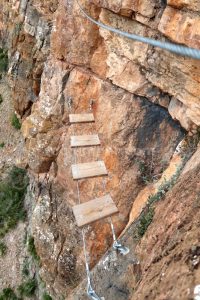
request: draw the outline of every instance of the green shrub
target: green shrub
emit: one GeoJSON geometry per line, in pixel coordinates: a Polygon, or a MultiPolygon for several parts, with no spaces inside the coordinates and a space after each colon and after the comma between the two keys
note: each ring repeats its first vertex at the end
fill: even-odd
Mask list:
{"type": "Polygon", "coordinates": [[[23,263],[22,274],[22,275],[26,277],[29,276],[29,263],[27,258],[26,257],[23,263]]]}
{"type": "Polygon", "coordinates": [[[0,49],[0,73],[2,73],[7,72],[8,68],[8,63],[9,63],[8,59],[8,55],[6,50],[1,48],[0,49]]]}
{"type": "Polygon", "coordinates": [[[20,300],[16,295],[14,291],[10,288],[5,288],[0,295],[0,300],[20,300]]]}
{"type": "Polygon", "coordinates": [[[21,297],[32,297],[35,293],[37,287],[37,283],[36,279],[31,279],[23,283],[18,287],[18,291],[21,297]]]}
{"type": "Polygon", "coordinates": [[[5,143],[3,142],[1,143],[0,144],[0,148],[3,148],[5,145],[5,143]]]}
{"type": "Polygon", "coordinates": [[[176,172],[169,181],[165,181],[159,188],[156,194],[150,196],[148,200],[148,205],[152,205],[153,203],[162,199],[163,199],[168,191],[171,190],[176,183],[183,167],[183,165],[179,167],[176,172]]]}
{"type": "Polygon", "coordinates": [[[7,251],[7,247],[5,243],[4,242],[0,242],[0,256],[4,256],[5,255],[7,251]]]}
{"type": "Polygon", "coordinates": [[[154,213],[154,209],[151,207],[149,207],[147,212],[143,214],[140,220],[140,222],[138,226],[138,234],[141,238],[142,237],[151,223],[153,219],[154,213]]]}
{"type": "Polygon", "coordinates": [[[11,121],[12,126],[16,129],[18,130],[21,129],[21,124],[17,116],[15,115],[17,114],[13,114],[11,121]]]}
{"type": "Polygon", "coordinates": [[[136,162],[138,165],[139,170],[140,174],[138,178],[139,183],[146,184],[146,185],[150,183],[154,182],[157,177],[158,176],[154,175],[154,171],[153,169],[154,165],[152,161],[151,161],[146,160],[148,159],[144,160],[139,159],[141,160],[136,160],[136,162]]]}
{"type": "Polygon", "coordinates": [[[24,207],[24,200],[27,188],[28,182],[28,178],[25,170],[15,167],[14,166],[5,180],[0,182],[0,237],[4,237],[6,233],[17,225],[18,221],[25,219],[26,213],[24,207]]]}
{"type": "Polygon", "coordinates": [[[182,165],[181,167],[179,167],[174,175],[170,180],[163,183],[159,188],[156,194],[150,196],[148,200],[147,209],[145,213],[145,210],[143,214],[142,214],[138,228],[138,234],[141,238],[142,237],[151,223],[153,219],[154,213],[153,204],[158,201],[164,198],[167,192],[171,189],[172,189],[176,182],[178,178],[183,167],[182,165]]]}
{"type": "Polygon", "coordinates": [[[44,293],[42,299],[43,300],[53,300],[51,296],[46,293],[44,293]]]}
{"type": "Polygon", "coordinates": [[[3,98],[1,94],[0,95],[0,105],[3,101],[3,98]]]}
{"type": "Polygon", "coordinates": [[[34,260],[39,261],[39,256],[37,254],[34,242],[34,238],[31,236],[29,236],[28,241],[28,251],[33,258],[34,260]]]}

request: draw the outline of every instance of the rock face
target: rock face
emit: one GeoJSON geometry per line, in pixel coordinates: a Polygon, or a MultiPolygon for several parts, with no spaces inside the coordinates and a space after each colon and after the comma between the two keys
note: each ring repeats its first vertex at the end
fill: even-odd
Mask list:
{"type": "MultiPolygon", "coordinates": [[[[153,183],[161,178],[163,172],[168,166],[178,144],[183,138],[186,131],[196,135],[200,120],[200,95],[199,90],[200,74],[199,61],[173,54],[120,36],[98,27],[85,18],[75,1],[56,0],[48,1],[27,0],[10,2],[2,1],[0,13],[0,43],[9,48],[9,80],[12,87],[15,108],[22,118],[22,131],[26,145],[27,166],[38,184],[38,188],[35,192],[35,206],[31,224],[37,251],[41,261],[40,274],[52,295],[58,300],[63,295],[66,299],[70,295],[76,299],[84,299],[81,282],[85,279],[84,259],[81,234],[76,225],[72,212],[72,206],[77,204],[77,189],[71,175],[71,164],[75,162],[86,162],[103,159],[109,172],[108,179],[95,178],[83,180],[79,183],[81,203],[110,192],[119,210],[119,215],[112,218],[118,236],[127,225],[131,216],[130,222],[135,220],[135,204],[145,188],[152,191],[153,183]],[[71,151],[70,146],[70,135],[99,133],[102,147],[93,147],[71,151]],[[89,112],[91,108],[95,117],[95,124],[89,124],[69,126],[69,112],[77,113],[89,112]]],[[[200,45],[199,24],[199,1],[162,1],[157,0],[145,1],[112,1],[92,0],[82,4],[90,15],[104,23],[124,31],[165,41],[167,39],[199,49],[200,45]]],[[[137,240],[133,242],[127,230],[125,234],[132,251],[136,251],[142,261],[141,266],[142,278],[152,279],[155,272],[157,280],[152,286],[151,296],[147,296],[148,285],[142,280],[134,296],[143,299],[181,299],[182,293],[177,298],[167,294],[162,296],[162,284],[158,285],[159,277],[155,270],[154,261],[161,255],[153,232],[145,237],[136,249],[137,240]],[[146,240],[149,245],[144,255],[141,254],[145,247],[142,243],[146,240]]],[[[87,249],[90,254],[90,266],[94,267],[112,243],[112,235],[108,220],[102,220],[87,227],[86,233],[87,249]]],[[[170,246],[164,241],[159,227],[162,210],[166,204],[161,203],[156,213],[155,231],[159,237],[159,247],[170,246]]],[[[168,197],[169,206],[163,223],[163,233],[174,217],[167,219],[167,212],[173,214],[179,197],[168,197]]],[[[177,214],[173,228],[167,235],[175,235],[175,228],[183,214],[177,214]]],[[[136,288],[137,280],[129,283],[126,299],[131,299],[130,289],[136,288]]],[[[196,185],[187,178],[177,186],[178,192],[188,181],[191,188],[196,185]]],[[[113,292],[109,293],[106,299],[113,299],[113,292]]],[[[125,283],[131,272],[123,277],[125,283]]],[[[187,250],[183,243],[183,254],[187,250]]],[[[166,290],[170,288],[170,284],[166,284],[166,290]]],[[[174,268],[172,263],[168,272],[174,268]]],[[[180,203],[177,209],[181,210],[180,203]]]]}
{"type": "Polygon", "coordinates": [[[173,190],[169,194],[165,201],[157,206],[154,218],[154,222],[141,242],[136,248],[136,252],[140,258],[142,267],[142,281],[139,285],[137,290],[132,299],[186,299],[193,298],[194,288],[199,282],[199,246],[198,235],[199,213],[199,181],[193,178],[198,178],[199,170],[199,165],[184,176],[173,190]],[[166,286],[166,282],[176,282],[176,285],[171,284],[171,288],[166,286]],[[174,208],[174,198],[179,199],[174,208]],[[160,225],[160,218],[161,214],[164,222],[160,225]],[[184,189],[187,184],[187,190],[184,189]],[[155,274],[157,277],[155,281],[155,274]]]}
{"type": "Polygon", "coordinates": [[[163,13],[159,27],[160,32],[161,32],[172,40],[189,46],[198,49],[200,45],[199,44],[200,35],[199,24],[200,21],[198,15],[192,18],[191,17],[190,13],[186,13],[170,7],[167,7],[163,13]],[[170,25],[168,21],[168,20],[170,19],[170,25]]]}
{"type": "Polygon", "coordinates": [[[2,23],[0,27],[1,32],[0,34],[1,38],[0,43],[2,47],[9,48],[10,59],[9,72],[11,78],[14,103],[16,111],[22,116],[27,113],[30,113],[30,107],[37,99],[40,89],[41,75],[43,71],[43,66],[49,54],[50,46],[50,34],[52,26],[52,18],[57,6],[57,0],[53,1],[48,1],[47,5],[44,1],[27,1],[29,0],[7,2],[2,0],[1,3],[1,12],[0,19],[2,23]]]}
{"type": "MultiPolygon", "coordinates": [[[[200,164],[191,166],[194,157],[189,161],[190,167],[180,178],[176,185],[168,194],[165,199],[157,204],[153,221],[143,238],[138,242],[137,230],[138,222],[136,221],[122,237],[121,242],[130,248],[130,253],[125,258],[115,253],[112,249],[108,252],[94,269],[92,273],[93,285],[98,295],[107,299],[113,299],[113,294],[116,300],[155,299],[155,300],[168,299],[194,299],[194,289],[199,283],[199,229],[199,196],[200,188],[198,179],[200,170],[200,164]],[[187,186],[187,191],[184,187],[187,186]]],[[[86,282],[83,282],[75,291],[73,296],[66,298],[70,300],[80,299],[87,300],[84,290],[86,282]]]]}
{"type": "MultiPolygon", "coordinates": [[[[59,149],[56,161],[56,171],[54,184],[62,187],[64,191],[53,192],[51,203],[57,207],[56,222],[50,217],[47,222],[43,213],[51,215],[52,207],[46,203],[49,196],[40,196],[35,209],[33,226],[35,230],[35,236],[39,255],[44,264],[43,269],[44,278],[49,282],[49,276],[51,280],[51,288],[55,291],[61,290],[63,294],[68,294],[70,289],[74,287],[70,282],[67,288],[64,282],[69,271],[64,258],[69,250],[73,258],[69,276],[73,276],[72,280],[76,286],[84,277],[82,245],[80,236],[74,223],[71,207],[77,203],[77,191],[71,175],[71,164],[75,162],[74,152],[70,148],[70,136],[75,134],[80,135],[98,132],[102,143],[100,148],[92,147],[75,151],[78,163],[103,159],[109,172],[109,179],[99,179],[81,180],[80,187],[81,203],[103,195],[106,191],[110,192],[120,211],[120,215],[113,218],[118,235],[127,224],[130,210],[135,197],[144,185],[141,179],[140,171],[140,165],[144,161],[152,162],[154,166],[151,176],[160,174],[164,163],[168,162],[175,149],[177,143],[184,136],[178,125],[172,120],[164,108],[156,107],[144,98],[136,97],[120,88],[116,88],[110,83],[96,77],[91,73],[75,68],[70,73],[64,87],[63,82],[58,80],[58,74],[63,75],[59,64],[54,66],[56,70],[50,81],[43,77],[42,82],[48,83],[49,87],[42,84],[51,96],[41,97],[37,103],[36,113],[27,118],[23,125],[23,132],[26,131],[29,159],[29,166],[36,172],[46,169],[54,158],[52,154],[52,149],[59,149]],[[89,104],[88,99],[94,99],[95,125],[78,125],[69,128],[67,116],[70,112],[67,103],[69,95],[73,98],[72,111],[78,113],[88,111],[89,104]],[[37,133],[37,129],[44,132],[46,127],[37,128],[35,117],[39,115],[41,111],[41,124],[46,124],[47,120],[60,120],[60,129],[48,129],[48,133],[37,133]],[[59,238],[55,242],[59,255],[58,259],[53,248],[51,256],[47,257],[46,248],[52,247],[52,240],[59,238]],[[60,139],[61,148],[57,148],[52,144],[56,138],[60,139]],[[52,236],[43,243],[41,236],[52,236]],[[55,94],[57,84],[58,91],[62,86],[61,95],[55,94]],[[172,139],[169,145],[168,141],[168,133],[172,139]],[[63,100],[57,102],[51,101],[59,98],[63,100]],[[65,201],[57,199],[56,193],[65,201]],[[71,229],[67,234],[66,224],[71,229]],[[64,269],[56,273],[55,268],[64,269]],[[54,88],[50,90],[54,82],[54,88]],[[70,238],[64,238],[69,234],[70,238]],[[59,241],[63,237],[64,241],[59,241]]],[[[111,230],[107,220],[103,220],[97,224],[89,226],[86,234],[91,266],[93,266],[110,245],[112,241],[111,230]]],[[[42,75],[49,77],[49,71],[42,75]]],[[[51,62],[49,68],[53,68],[51,62]]],[[[40,90],[42,96],[44,91],[40,90]]]]}
{"type": "Polygon", "coordinates": [[[173,7],[181,9],[184,8],[194,11],[197,11],[198,12],[200,8],[200,1],[198,0],[191,1],[189,0],[179,0],[181,1],[173,0],[168,0],[168,4],[172,6],[173,7]]]}

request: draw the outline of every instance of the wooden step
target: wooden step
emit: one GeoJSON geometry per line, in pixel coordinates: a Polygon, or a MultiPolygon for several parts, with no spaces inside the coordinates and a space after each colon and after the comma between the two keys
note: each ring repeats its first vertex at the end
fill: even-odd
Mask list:
{"type": "Polygon", "coordinates": [[[93,146],[100,145],[100,141],[98,135],[82,135],[80,136],[71,136],[71,147],[78,147],[89,146],[93,146]]]}
{"type": "Polygon", "coordinates": [[[86,113],[82,114],[69,114],[69,119],[70,123],[82,123],[93,122],[95,121],[93,113],[86,113]]]}
{"type": "Polygon", "coordinates": [[[106,167],[103,161],[97,161],[95,162],[86,163],[76,164],[72,165],[72,171],[73,179],[77,180],[86,178],[99,176],[104,175],[108,175],[108,173],[106,169],[106,167]]]}
{"type": "Polygon", "coordinates": [[[112,215],[118,212],[118,209],[112,199],[110,195],[111,194],[108,194],[104,196],[87,202],[82,204],[77,205],[72,208],[78,227],[82,227],[93,222],[112,215]]]}

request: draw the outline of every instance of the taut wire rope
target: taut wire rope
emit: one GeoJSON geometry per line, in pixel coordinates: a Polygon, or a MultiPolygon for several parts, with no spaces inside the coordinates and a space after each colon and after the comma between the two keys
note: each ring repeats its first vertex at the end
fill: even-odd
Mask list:
{"type": "Polygon", "coordinates": [[[97,21],[89,15],[88,14],[83,8],[80,4],[78,0],[76,0],[77,3],[81,11],[86,18],[98,26],[112,32],[130,39],[148,44],[162,49],[165,50],[175,53],[179,55],[186,56],[195,59],[200,59],[200,50],[194,48],[188,47],[173,43],[166,42],[162,42],[151,38],[145,37],[139,35],[133,34],[120,30],[108,25],[105,25],[104,23],[97,21]]]}

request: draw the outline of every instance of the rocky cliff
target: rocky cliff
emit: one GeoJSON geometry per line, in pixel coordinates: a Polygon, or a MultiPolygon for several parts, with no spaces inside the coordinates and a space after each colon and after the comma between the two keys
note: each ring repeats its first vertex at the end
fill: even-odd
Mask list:
{"type": "MultiPolygon", "coordinates": [[[[112,243],[112,234],[108,220],[99,221],[87,227],[86,238],[91,268],[93,268],[94,284],[99,293],[107,299],[192,299],[195,286],[199,284],[199,238],[198,234],[199,216],[199,186],[198,182],[199,164],[198,150],[200,117],[200,61],[180,56],[122,37],[96,26],[84,17],[75,1],[55,0],[48,1],[28,0],[0,1],[0,47],[8,49],[9,65],[7,79],[10,86],[15,110],[21,119],[25,154],[16,162],[29,170],[31,182],[28,208],[29,212],[28,227],[34,237],[37,254],[41,260],[37,271],[54,299],[85,299],[85,273],[83,249],[80,231],[76,225],[72,212],[72,206],[78,203],[76,186],[71,177],[71,165],[75,160],[74,153],[70,148],[70,135],[98,133],[102,143],[100,148],[77,149],[76,155],[79,162],[103,159],[109,172],[109,177],[105,180],[95,178],[81,181],[80,186],[81,203],[110,192],[121,213],[112,218],[117,232],[130,248],[129,256],[116,259],[116,253],[111,250],[104,256],[112,243]],[[92,108],[95,116],[96,124],[69,126],[69,113],[89,112],[92,108]],[[110,265],[105,267],[105,261],[110,261],[110,265]]],[[[164,41],[171,41],[200,49],[200,1],[126,0],[104,1],[100,0],[80,1],[86,11],[94,18],[121,30],[164,41]]],[[[8,285],[2,280],[1,289],[8,285]]]]}

